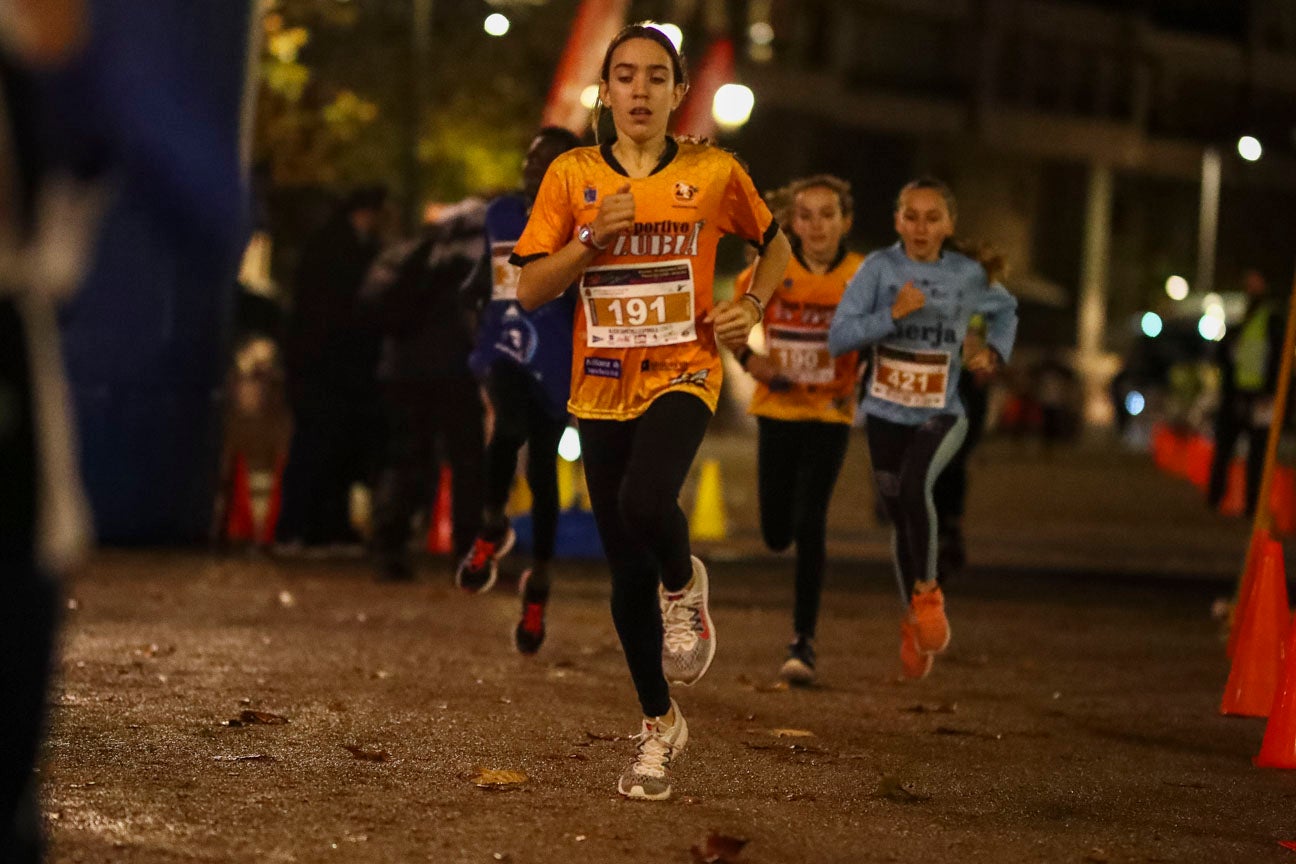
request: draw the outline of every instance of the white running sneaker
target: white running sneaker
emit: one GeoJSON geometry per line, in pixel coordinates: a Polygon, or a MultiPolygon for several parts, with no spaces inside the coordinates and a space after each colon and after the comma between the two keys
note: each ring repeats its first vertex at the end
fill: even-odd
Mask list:
{"type": "Polygon", "coordinates": [[[671,792],[669,769],[674,759],[686,746],[688,739],[687,724],[677,703],[672,699],[671,704],[675,717],[675,723],[669,727],[664,726],[661,718],[643,717],[641,732],[633,738],[638,742],[635,758],[618,780],[618,792],[626,798],[657,801],[669,799],[671,792]]]}
{"type": "Polygon", "coordinates": [[[708,608],[709,586],[707,570],[697,556],[692,556],[692,580],[681,592],[668,592],[659,585],[659,600],[663,625],[663,641],[662,662],[663,672],[669,683],[687,686],[694,684],[703,677],[714,659],[716,647],[716,636],[708,608]]]}

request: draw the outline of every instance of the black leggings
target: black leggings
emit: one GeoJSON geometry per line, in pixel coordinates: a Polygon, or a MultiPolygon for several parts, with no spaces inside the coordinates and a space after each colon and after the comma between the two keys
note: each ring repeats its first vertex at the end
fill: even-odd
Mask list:
{"type": "Polygon", "coordinates": [[[826,521],[829,504],[846,452],[850,427],[846,424],[811,421],[790,421],[758,417],[758,481],[761,528],[765,544],[774,551],[782,551],[795,541],[796,551],[794,626],[796,634],[812,638],[815,634],[826,558],[826,521]]]}
{"type": "Polygon", "coordinates": [[[700,399],[688,393],[670,392],[656,399],[641,416],[627,421],[581,420],[579,424],[587,486],[594,516],[612,575],[611,609],[613,618],[644,715],[658,717],[670,711],[669,688],[662,671],[662,624],[658,599],[658,583],[675,592],[688,584],[692,572],[688,522],[678,503],[679,495],[712,414],[700,399]]]}
{"type": "Polygon", "coordinates": [[[566,416],[554,417],[549,413],[537,385],[527,372],[514,364],[501,362],[492,367],[488,382],[488,391],[495,414],[493,433],[486,454],[486,495],[484,514],[486,530],[494,530],[504,526],[504,510],[516,472],[518,452],[524,443],[529,445],[527,460],[527,480],[532,496],[533,558],[537,566],[532,579],[545,578],[543,565],[553,558],[559,510],[559,492],[557,480],[557,448],[566,426],[566,416]]]}
{"type": "Polygon", "coordinates": [[[940,414],[919,425],[898,424],[869,414],[866,429],[875,482],[893,525],[893,554],[902,601],[907,603],[916,581],[934,580],[937,575],[937,519],[932,493],[935,480],[960,446],[966,434],[967,420],[963,415],[940,414]]]}

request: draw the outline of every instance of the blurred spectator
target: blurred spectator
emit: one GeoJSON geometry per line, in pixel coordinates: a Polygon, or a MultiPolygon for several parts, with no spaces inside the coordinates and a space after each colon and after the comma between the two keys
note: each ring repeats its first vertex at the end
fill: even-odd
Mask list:
{"type": "Polygon", "coordinates": [[[1284,325],[1283,317],[1267,295],[1267,282],[1259,271],[1249,270],[1242,277],[1248,305],[1244,318],[1237,326],[1229,329],[1217,346],[1216,363],[1220,371],[1220,401],[1215,424],[1215,451],[1207,493],[1207,504],[1217,509],[1225,492],[1229,466],[1239,438],[1244,435],[1247,439],[1246,506],[1248,515],[1255,514],[1264,459],[1266,435],[1271,419],[1281,357],[1284,325]]]}
{"type": "Polygon", "coordinates": [[[1038,411],[1038,431],[1045,446],[1072,439],[1079,433],[1081,396],[1079,382],[1075,372],[1058,351],[1051,351],[1030,370],[1030,383],[1032,400],[1038,411]]]}
{"type": "Polygon", "coordinates": [[[412,516],[428,501],[437,481],[441,456],[448,460],[453,470],[453,552],[455,563],[466,555],[481,527],[484,471],[484,409],[480,391],[468,363],[481,312],[491,293],[491,265],[485,240],[485,201],[470,199],[447,209],[419,238],[385,252],[373,270],[362,294],[367,313],[377,321],[382,337],[378,376],[386,419],[387,447],[375,491],[373,549],[382,578],[405,581],[414,575],[409,546],[412,516]]]}
{"type": "Polygon", "coordinates": [[[365,277],[379,250],[387,191],[381,187],[365,187],[350,194],[333,217],[306,244],[293,284],[293,300],[287,323],[286,346],[287,390],[293,416],[293,435],[283,482],[283,507],[277,530],[278,541],[289,546],[321,547],[358,544],[360,539],[350,524],[351,485],[364,479],[374,451],[377,409],[374,373],[378,338],[364,326],[358,313],[358,296],[365,277]]]}

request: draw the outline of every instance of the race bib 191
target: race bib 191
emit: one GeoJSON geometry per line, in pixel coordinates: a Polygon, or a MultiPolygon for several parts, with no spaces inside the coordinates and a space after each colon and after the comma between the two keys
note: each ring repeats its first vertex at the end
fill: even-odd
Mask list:
{"type": "Polygon", "coordinates": [[[767,339],[769,354],[783,376],[801,385],[825,385],[831,383],[835,376],[835,364],[828,349],[828,331],[820,328],[789,327],[780,325],[767,327],[767,339]]]}
{"type": "Polygon", "coordinates": [[[948,380],[951,353],[938,351],[914,352],[879,345],[875,350],[875,363],[870,396],[912,408],[942,409],[946,406],[948,380]]]}
{"type": "Polygon", "coordinates": [[[697,338],[694,314],[694,287],[691,264],[687,259],[660,262],[606,266],[589,268],[583,274],[580,288],[587,315],[587,345],[593,347],[637,347],[667,345],[693,341],[697,338]]]}

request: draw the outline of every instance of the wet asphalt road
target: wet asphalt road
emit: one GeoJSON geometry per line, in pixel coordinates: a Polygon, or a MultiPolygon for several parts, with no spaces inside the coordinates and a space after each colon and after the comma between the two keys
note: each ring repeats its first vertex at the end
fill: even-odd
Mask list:
{"type": "Polygon", "coordinates": [[[819,639],[821,686],[792,692],[771,687],[790,628],[790,559],[714,563],[712,600],[720,653],[703,683],[676,691],[692,736],[675,772],[675,798],[664,805],[621,801],[615,779],[630,757],[638,712],[608,614],[606,579],[596,563],[565,565],[552,604],[549,641],[534,660],[516,656],[507,641],[518,607],[506,581],[482,598],[456,593],[439,564],[413,585],[377,584],[361,564],[210,557],[184,553],[103,553],[67,587],[70,601],[44,765],[42,804],[55,862],[412,862],[548,864],[694,861],[690,848],[715,833],[749,841],[735,862],[1278,862],[1296,859],[1277,842],[1296,839],[1296,774],[1254,769],[1264,721],[1222,718],[1216,711],[1228,669],[1209,603],[1228,585],[1004,572],[973,573],[947,593],[955,640],[925,682],[899,682],[896,655],[899,610],[890,575],[881,565],[835,563],[829,575],[819,639]],[[525,783],[495,792],[474,785],[482,768],[521,772],[525,783]],[[287,723],[230,722],[249,710],[279,716],[287,723]]]}

